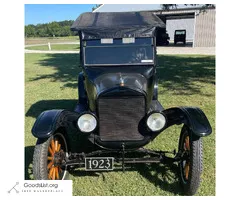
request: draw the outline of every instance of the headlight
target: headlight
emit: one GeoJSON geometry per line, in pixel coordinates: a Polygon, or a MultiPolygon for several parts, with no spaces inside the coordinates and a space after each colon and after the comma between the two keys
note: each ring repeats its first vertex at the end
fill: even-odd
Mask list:
{"type": "Polygon", "coordinates": [[[166,123],[166,119],[164,115],[160,113],[156,112],[151,114],[150,114],[147,119],[147,122],[146,122],[149,129],[154,132],[159,131],[164,127],[166,123]]]}
{"type": "Polygon", "coordinates": [[[88,113],[81,115],[78,120],[77,123],[77,124],[81,132],[88,133],[92,132],[93,131],[94,131],[97,126],[97,121],[94,115],[88,113]]]}

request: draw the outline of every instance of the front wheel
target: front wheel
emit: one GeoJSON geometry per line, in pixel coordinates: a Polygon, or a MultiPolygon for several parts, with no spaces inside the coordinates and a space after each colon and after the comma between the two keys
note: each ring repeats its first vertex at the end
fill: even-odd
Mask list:
{"type": "Polygon", "coordinates": [[[182,156],[182,158],[180,162],[179,161],[180,178],[180,182],[183,187],[184,191],[186,195],[194,195],[197,191],[199,187],[200,183],[200,178],[202,171],[202,141],[201,137],[195,136],[188,127],[184,126],[182,129],[180,136],[179,143],[179,149],[178,149],[182,156]]]}
{"type": "Polygon", "coordinates": [[[33,175],[35,180],[66,180],[68,175],[68,173],[67,169],[62,169],[60,166],[63,160],[67,157],[68,153],[67,143],[65,138],[63,134],[59,132],[58,132],[49,138],[45,140],[41,139],[38,139],[37,143],[34,150],[33,161],[33,175]]]}

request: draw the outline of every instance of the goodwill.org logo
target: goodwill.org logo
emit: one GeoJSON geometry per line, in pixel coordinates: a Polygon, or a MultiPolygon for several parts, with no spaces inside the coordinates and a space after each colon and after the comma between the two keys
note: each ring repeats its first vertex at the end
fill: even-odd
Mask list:
{"type": "Polygon", "coordinates": [[[7,192],[10,193],[13,191],[16,191],[14,192],[19,193],[19,190],[16,189],[16,186],[19,185],[19,182],[15,182],[17,183],[7,192]]]}
{"type": "Polygon", "coordinates": [[[56,195],[57,193],[62,195],[63,194],[67,194],[72,195],[72,182],[71,180],[63,181],[57,181],[39,180],[26,180],[22,182],[21,183],[17,182],[8,190],[8,193],[11,194],[15,193],[16,194],[30,194],[39,193],[48,195],[51,194],[51,193],[56,195]]]}

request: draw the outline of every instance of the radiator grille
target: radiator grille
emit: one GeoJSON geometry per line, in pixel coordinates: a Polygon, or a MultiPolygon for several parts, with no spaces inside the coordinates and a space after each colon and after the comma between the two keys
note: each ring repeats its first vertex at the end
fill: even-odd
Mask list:
{"type": "Polygon", "coordinates": [[[143,96],[135,96],[131,97],[105,98],[100,98],[98,102],[99,120],[99,127],[100,137],[102,141],[123,141],[138,140],[142,140],[144,137],[138,132],[138,128],[140,120],[144,117],[145,113],[145,100],[143,96]]]}

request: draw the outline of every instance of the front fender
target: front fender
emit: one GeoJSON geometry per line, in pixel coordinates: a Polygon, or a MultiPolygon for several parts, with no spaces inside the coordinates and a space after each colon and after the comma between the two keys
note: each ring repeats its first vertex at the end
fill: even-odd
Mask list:
{"type": "Polygon", "coordinates": [[[51,136],[58,128],[63,127],[67,129],[69,126],[74,125],[75,122],[77,121],[79,114],[74,112],[63,110],[48,110],[41,113],[36,120],[33,126],[32,131],[33,136],[37,138],[47,138],[51,136]]]}
{"type": "Polygon", "coordinates": [[[167,121],[166,128],[167,128],[175,124],[177,124],[178,125],[183,123],[189,127],[192,132],[196,135],[201,137],[209,135],[212,133],[212,129],[210,124],[206,116],[202,110],[200,108],[196,107],[177,107],[173,108],[170,108],[162,111],[165,115],[167,119],[167,121]]]}

